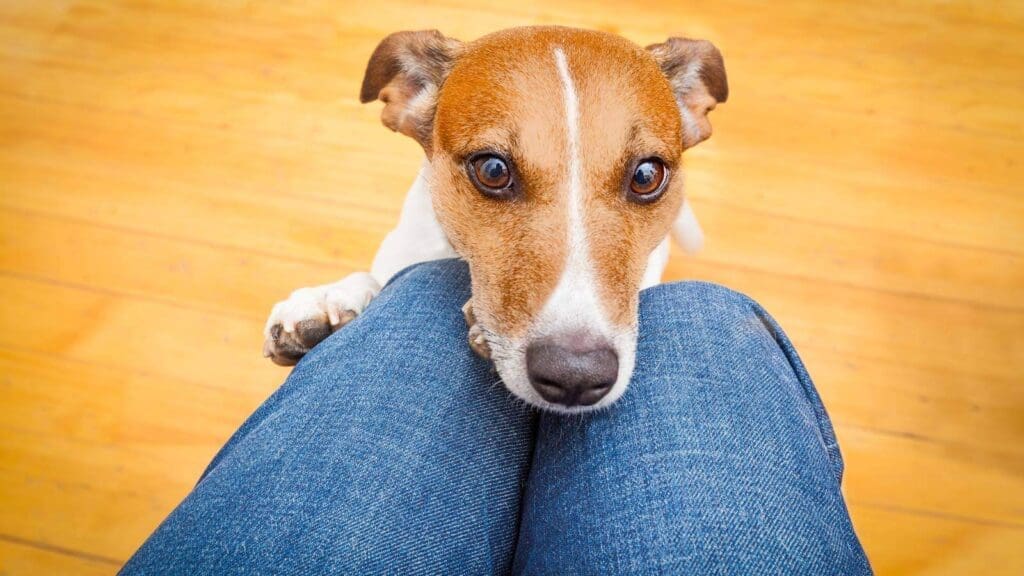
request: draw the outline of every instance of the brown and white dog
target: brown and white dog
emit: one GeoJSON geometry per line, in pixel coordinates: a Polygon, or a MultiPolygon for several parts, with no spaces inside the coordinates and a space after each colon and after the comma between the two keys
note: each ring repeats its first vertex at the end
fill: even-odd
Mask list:
{"type": "Polygon", "coordinates": [[[278,364],[291,365],[323,338],[358,315],[393,274],[416,262],[458,256],[469,264],[473,294],[465,309],[472,349],[491,358],[508,390],[531,405],[559,412],[580,412],[610,405],[624,393],[634,368],[639,289],[659,283],[667,260],[669,231],[689,252],[699,249],[703,236],[684,196],[681,154],[712,134],[707,114],[729,94],[722,57],[710,42],[677,38],[644,49],[608,33],[556,27],[529,27],[501,31],[465,44],[433,31],[397,32],[382,40],[369,61],[361,91],[362,102],[383,101],[383,125],[415,139],[426,152],[425,162],[405,201],[397,227],[385,237],[369,273],[355,273],[334,284],[300,289],[274,307],[266,327],[265,354],[278,364]]]}

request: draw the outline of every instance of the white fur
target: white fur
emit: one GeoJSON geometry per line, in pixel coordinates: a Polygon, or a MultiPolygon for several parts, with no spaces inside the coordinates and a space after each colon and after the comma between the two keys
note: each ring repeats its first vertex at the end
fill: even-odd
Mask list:
{"type": "MultiPolygon", "coordinates": [[[[680,212],[673,224],[670,236],[689,254],[695,254],[702,249],[704,241],[703,232],[688,199],[684,199],[680,212]]],[[[641,290],[660,284],[669,259],[670,247],[669,237],[666,237],[652,252],[648,259],[648,263],[641,284],[641,290]]]]}
{"type": "Polygon", "coordinates": [[[526,340],[549,336],[582,333],[607,340],[615,349],[619,359],[618,377],[610,392],[594,406],[569,408],[548,403],[530,385],[525,362],[525,348],[528,342],[505,342],[501,340],[492,346],[495,361],[506,385],[512,392],[532,403],[558,412],[579,412],[609,405],[621,396],[628,384],[634,365],[636,336],[634,331],[617,329],[608,321],[603,304],[597,292],[599,284],[591,257],[584,213],[583,159],[579,135],[579,106],[578,97],[565,54],[561,48],[555,48],[554,58],[562,86],[568,155],[568,193],[567,209],[568,257],[558,283],[529,330],[526,340]]]}
{"type": "Polygon", "coordinates": [[[270,338],[271,328],[279,322],[287,333],[294,332],[296,324],[305,320],[327,320],[331,326],[337,327],[348,312],[360,314],[380,290],[380,285],[370,274],[363,272],[356,272],[335,283],[299,289],[293,292],[288,299],[277,303],[273,308],[264,330],[264,338],[270,338]]]}
{"type": "Polygon", "coordinates": [[[661,283],[661,279],[668,262],[669,254],[669,240],[667,236],[652,252],[649,257],[647,266],[641,282],[641,289],[649,288],[661,283]]]}
{"type": "Polygon", "coordinates": [[[689,199],[685,199],[679,214],[674,222],[671,232],[672,237],[688,254],[694,254],[698,252],[703,248],[704,242],[704,235],[701,227],[693,211],[689,199]]]}
{"type": "Polygon", "coordinates": [[[371,275],[383,286],[397,273],[403,269],[416,263],[457,256],[436,218],[431,199],[430,186],[430,164],[425,159],[417,177],[407,194],[396,228],[387,234],[378,250],[371,267],[371,275]]]}

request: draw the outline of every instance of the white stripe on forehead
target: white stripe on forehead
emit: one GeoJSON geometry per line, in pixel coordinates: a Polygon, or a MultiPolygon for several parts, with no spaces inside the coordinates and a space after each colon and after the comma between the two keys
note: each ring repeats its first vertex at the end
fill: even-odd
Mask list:
{"type": "Polygon", "coordinates": [[[559,47],[554,49],[554,54],[563,90],[563,95],[567,128],[569,160],[570,195],[570,228],[574,244],[578,241],[585,241],[585,231],[582,219],[582,175],[581,156],[579,146],[579,109],[578,96],[568,66],[564,51],[559,47]]]}
{"type": "Polygon", "coordinates": [[[546,303],[533,330],[535,335],[541,336],[579,332],[611,338],[612,334],[598,297],[596,275],[590,255],[584,212],[584,200],[583,163],[580,142],[580,113],[578,96],[565,53],[561,47],[554,47],[553,54],[562,87],[566,123],[567,145],[566,165],[568,170],[567,222],[568,242],[567,258],[558,284],[546,303]]]}

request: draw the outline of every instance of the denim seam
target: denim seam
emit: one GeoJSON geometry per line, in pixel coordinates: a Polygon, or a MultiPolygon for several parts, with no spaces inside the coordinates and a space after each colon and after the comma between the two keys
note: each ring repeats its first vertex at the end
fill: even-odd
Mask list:
{"type": "Polygon", "coordinates": [[[807,370],[788,338],[775,321],[760,304],[746,296],[740,295],[763,325],[777,346],[783,353],[792,372],[799,383],[805,399],[811,407],[816,421],[820,441],[825,449],[837,483],[841,484],[844,466],[836,435],[830,418],[807,370]]]}

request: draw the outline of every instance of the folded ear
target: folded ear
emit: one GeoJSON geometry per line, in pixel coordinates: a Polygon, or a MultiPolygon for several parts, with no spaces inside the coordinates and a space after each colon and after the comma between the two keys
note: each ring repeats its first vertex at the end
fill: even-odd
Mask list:
{"type": "Polygon", "coordinates": [[[462,47],[462,43],[444,36],[436,30],[423,31],[408,31],[393,33],[380,42],[369,60],[362,85],[360,99],[364,103],[379,99],[385,104],[382,114],[382,121],[385,126],[415,139],[429,152],[438,92],[462,47]]]}
{"type": "Polygon", "coordinates": [[[723,59],[718,49],[708,41],[672,37],[663,43],[651,45],[646,48],[654,57],[669,80],[676,97],[683,120],[684,146],[689,148],[708,138],[713,130],[707,115],[718,104],[727,100],[728,88],[723,59]]]}

